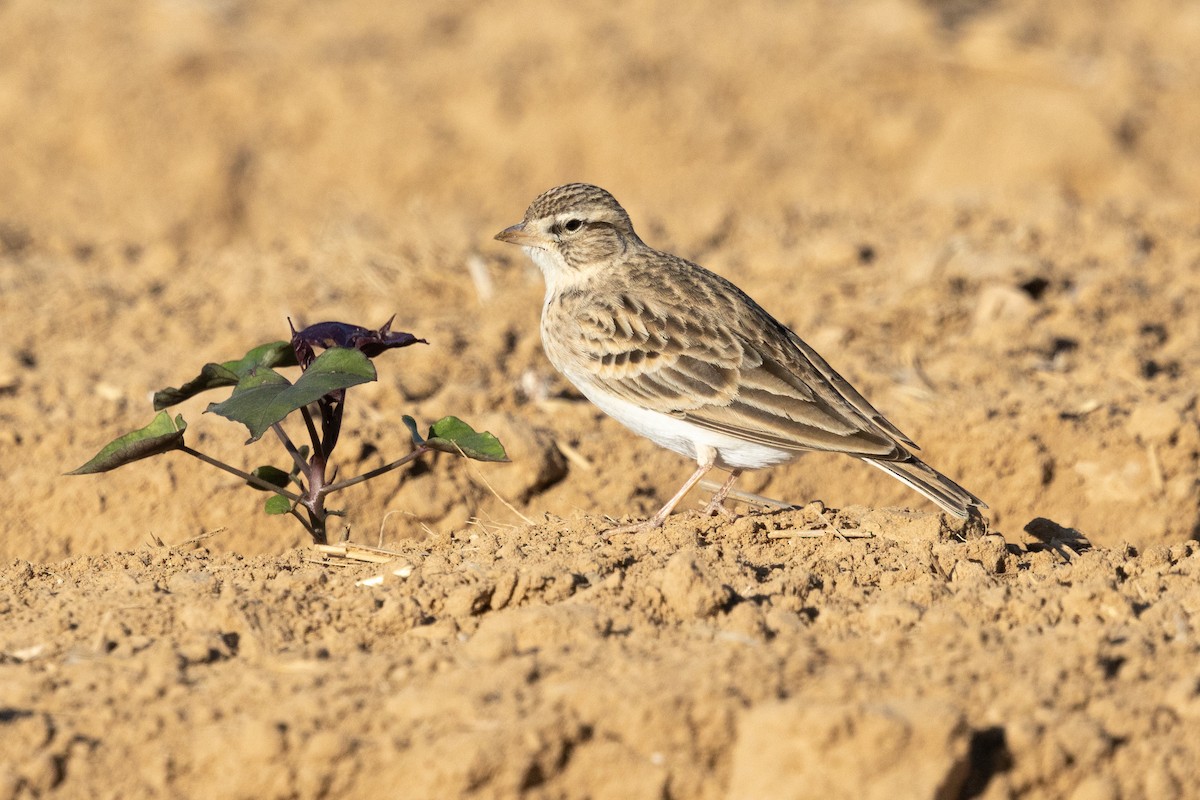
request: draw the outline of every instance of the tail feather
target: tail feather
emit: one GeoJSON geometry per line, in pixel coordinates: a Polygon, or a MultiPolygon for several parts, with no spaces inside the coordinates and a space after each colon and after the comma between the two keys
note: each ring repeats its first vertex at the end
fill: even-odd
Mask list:
{"type": "Polygon", "coordinates": [[[863,460],[889,474],[923,495],[948,513],[965,518],[969,517],[974,509],[988,508],[984,502],[949,478],[935,470],[914,456],[910,456],[907,460],[891,461],[864,458],[863,460]]]}

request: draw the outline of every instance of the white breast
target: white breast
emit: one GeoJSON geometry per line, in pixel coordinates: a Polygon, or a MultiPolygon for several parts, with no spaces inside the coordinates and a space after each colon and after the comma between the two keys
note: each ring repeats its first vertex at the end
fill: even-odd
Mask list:
{"type": "Polygon", "coordinates": [[[649,410],[597,388],[586,380],[564,371],[565,376],[591,401],[603,411],[636,433],[649,439],[661,446],[695,460],[702,449],[711,448],[717,452],[717,466],[728,469],[757,469],[772,466],[792,460],[800,453],[793,451],[738,439],[656,411],[649,410]]]}

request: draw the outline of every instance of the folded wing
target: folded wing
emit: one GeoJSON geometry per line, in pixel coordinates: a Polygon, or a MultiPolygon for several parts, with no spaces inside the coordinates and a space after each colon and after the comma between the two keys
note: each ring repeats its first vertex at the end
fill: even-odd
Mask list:
{"type": "Polygon", "coordinates": [[[593,380],[626,400],[744,440],[785,449],[835,451],[878,460],[905,460],[912,441],[892,425],[815,352],[734,286],[725,281],[721,292],[703,292],[712,284],[689,285],[686,270],[675,277],[681,290],[672,296],[631,285],[629,293],[604,298],[593,296],[572,314],[584,334],[593,380]]]}

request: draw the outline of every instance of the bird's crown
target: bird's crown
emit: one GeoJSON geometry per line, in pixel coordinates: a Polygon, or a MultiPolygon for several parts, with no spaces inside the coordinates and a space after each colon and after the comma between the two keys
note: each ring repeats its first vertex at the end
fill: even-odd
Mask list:
{"type": "Polygon", "coordinates": [[[526,221],[572,215],[588,220],[611,222],[626,227],[631,227],[628,215],[611,193],[595,185],[584,183],[570,183],[553,188],[538,196],[530,205],[525,216],[526,221]]]}

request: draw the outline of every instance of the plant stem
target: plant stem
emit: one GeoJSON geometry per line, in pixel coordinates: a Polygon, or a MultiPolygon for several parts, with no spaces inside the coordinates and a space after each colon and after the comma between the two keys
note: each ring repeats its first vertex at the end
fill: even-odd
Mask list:
{"type": "Polygon", "coordinates": [[[402,466],[431,451],[426,445],[420,445],[407,455],[395,461],[357,476],[323,487],[322,494],[340,490],[379,476],[402,466]]]}
{"type": "Polygon", "coordinates": [[[238,469],[185,445],[181,444],[178,449],[224,471],[236,476],[257,487],[283,496],[295,503],[303,503],[302,498],[298,495],[251,474],[238,469]]]}
{"type": "Polygon", "coordinates": [[[272,428],[292,458],[300,473],[303,474],[306,470],[306,465],[301,454],[282,427],[281,423],[276,423],[272,424],[272,428]]]}
{"type": "Polygon", "coordinates": [[[289,511],[290,514],[297,519],[300,523],[308,532],[313,539],[315,543],[320,543],[321,537],[316,532],[310,522],[301,515],[294,505],[289,511]]]}
{"type": "Polygon", "coordinates": [[[327,458],[331,455],[339,437],[345,402],[345,389],[325,395],[318,402],[322,417],[322,454],[327,458]]]}
{"type": "Polygon", "coordinates": [[[324,508],[325,478],[328,456],[326,445],[319,435],[308,407],[304,406],[300,408],[312,445],[312,454],[306,465],[298,451],[283,430],[281,424],[277,423],[273,426],[281,440],[292,454],[308,484],[301,503],[307,511],[308,521],[304,520],[299,513],[294,511],[294,515],[303,523],[317,545],[327,543],[326,530],[326,519],[328,515],[324,508]]]}
{"type": "Polygon", "coordinates": [[[322,452],[321,441],[311,414],[307,406],[303,406],[300,411],[307,428],[312,446],[312,453],[316,454],[322,452]]]}

